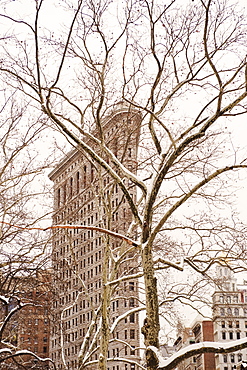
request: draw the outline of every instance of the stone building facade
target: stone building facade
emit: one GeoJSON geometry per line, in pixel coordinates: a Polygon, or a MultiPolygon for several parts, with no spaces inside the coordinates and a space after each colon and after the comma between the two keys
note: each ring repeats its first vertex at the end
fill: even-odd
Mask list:
{"type": "MultiPolygon", "coordinates": [[[[92,369],[97,368],[100,354],[100,341],[97,337],[100,327],[99,312],[104,308],[103,294],[106,295],[106,287],[110,287],[110,294],[111,298],[108,303],[109,321],[109,326],[118,323],[109,335],[110,343],[108,354],[108,370],[134,370],[140,359],[139,350],[138,297],[138,283],[136,279],[130,279],[126,278],[128,274],[132,275],[136,273],[138,260],[135,256],[135,252],[125,240],[100,231],[100,227],[122,235],[128,235],[134,239],[136,230],[128,230],[132,220],[132,215],[124,195],[119,185],[113,181],[109,173],[76,147],[68,154],[50,174],[50,178],[54,183],[54,210],[53,221],[54,229],[52,257],[53,261],[55,294],[53,308],[53,321],[51,335],[51,350],[50,354],[58,369],[64,369],[64,362],[70,370],[78,369],[78,356],[83,347],[84,359],[86,351],[88,357],[85,361],[92,369]],[[56,225],[80,225],[80,228],[56,228],[56,225]],[[122,259],[118,264],[115,259],[121,255],[122,259]],[[130,315],[125,315],[126,311],[130,311],[130,315]],[[125,358],[127,362],[118,360],[125,358]],[[118,284],[117,279],[123,280],[118,284]]],[[[113,112],[105,120],[102,125],[104,138],[107,147],[126,168],[135,173],[137,169],[137,151],[139,138],[141,118],[139,112],[119,104],[113,112]]],[[[84,142],[88,145],[108,164],[110,160],[106,152],[89,137],[85,137],[84,142]]],[[[129,180],[122,178],[131,195],[132,199],[136,200],[136,189],[133,183],[129,180]]],[[[96,130],[93,126],[91,133],[98,137],[96,130]]]]}
{"type": "MultiPolygon", "coordinates": [[[[225,342],[232,341],[243,338],[247,336],[247,285],[238,285],[232,271],[226,266],[219,266],[217,270],[218,280],[216,289],[213,295],[213,312],[214,334],[214,341],[225,342]]],[[[216,355],[216,370],[234,370],[240,362],[247,360],[247,349],[246,349],[233,353],[216,355]]]]}
{"type": "MultiPolygon", "coordinates": [[[[245,338],[247,337],[247,283],[245,280],[243,285],[238,284],[233,272],[226,263],[218,266],[216,271],[215,290],[212,297],[212,320],[206,320],[201,317],[196,318],[191,325],[191,328],[180,334],[175,343],[176,351],[194,342],[211,341],[226,343],[227,342],[245,338]]],[[[194,356],[178,365],[178,370],[232,370],[241,368],[241,364],[247,363],[247,348],[243,350],[226,354],[216,354],[206,353],[202,355],[194,356]]]]}

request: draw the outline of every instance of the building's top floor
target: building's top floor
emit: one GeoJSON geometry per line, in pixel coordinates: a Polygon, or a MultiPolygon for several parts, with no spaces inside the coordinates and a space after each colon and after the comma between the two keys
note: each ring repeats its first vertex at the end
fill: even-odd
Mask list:
{"type": "MultiPolygon", "coordinates": [[[[140,125],[142,117],[139,111],[119,102],[116,106],[106,118],[104,118],[101,124],[102,125],[104,138],[101,140],[97,140],[99,135],[94,124],[90,133],[91,137],[84,134],[83,142],[93,149],[97,153],[102,149],[101,145],[101,141],[107,146],[120,161],[124,161],[122,157],[131,157],[132,152],[134,152],[133,147],[137,148],[140,132],[140,125]],[[92,139],[93,136],[95,140],[92,139]]],[[[82,153],[77,147],[68,153],[60,162],[49,175],[49,177],[53,182],[57,182],[67,178],[72,172],[81,167],[82,163],[86,162],[91,163],[93,168],[94,166],[91,161],[92,158],[87,158],[85,153],[82,153]]],[[[101,154],[106,161],[109,161],[105,153],[101,154]]]]}
{"type": "Polygon", "coordinates": [[[213,294],[213,306],[214,304],[223,305],[239,305],[246,304],[247,306],[247,290],[235,290],[233,291],[226,291],[228,292],[222,291],[218,291],[213,294]]]}

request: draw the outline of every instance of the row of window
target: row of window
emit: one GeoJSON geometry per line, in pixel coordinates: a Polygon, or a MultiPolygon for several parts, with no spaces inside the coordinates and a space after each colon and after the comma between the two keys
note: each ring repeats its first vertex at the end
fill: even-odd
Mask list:
{"type": "Polygon", "coordinates": [[[73,197],[74,195],[79,193],[80,189],[85,189],[88,185],[92,183],[94,179],[95,171],[94,167],[92,164],[90,170],[85,164],[83,167],[82,173],[79,171],[76,172],[73,177],[70,177],[70,179],[64,182],[62,186],[61,187],[57,189],[57,206],[59,207],[63,204],[65,204],[67,200],[73,197]]]}
{"type": "MultiPolygon", "coordinates": [[[[224,328],[228,327],[229,328],[234,328],[232,327],[239,328],[240,326],[240,324],[238,320],[234,321],[227,321],[229,322],[222,321],[221,323],[221,327],[224,328]]],[[[247,329],[247,321],[245,321],[245,326],[247,329]]]]}
{"type": "MultiPolygon", "coordinates": [[[[233,308],[227,307],[229,308],[220,308],[220,315],[223,316],[239,316],[242,310],[243,309],[236,308],[238,307],[233,308]]],[[[244,308],[243,311],[243,315],[246,316],[247,316],[247,308],[244,308]]]]}
{"type": "MultiPolygon", "coordinates": [[[[76,173],[63,183],[63,185],[57,189],[56,198],[57,196],[57,207],[59,207],[66,203],[67,200],[70,199],[88,186],[94,182],[95,176],[95,169],[92,163],[89,169],[85,164],[82,171],[77,171],[76,173]]],[[[106,176],[103,180],[103,187],[105,188],[110,182],[110,178],[106,176]]],[[[130,158],[132,152],[131,148],[128,148],[128,154],[130,158]]],[[[97,184],[95,187],[95,192],[97,195],[99,190],[97,184]]],[[[115,192],[118,193],[118,187],[116,183],[115,192]]],[[[132,171],[132,166],[130,165],[127,167],[132,171]]]]}
{"type": "MultiPolygon", "coordinates": [[[[94,198],[96,194],[97,196],[99,192],[99,187],[97,184],[94,188],[94,192],[92,191],[85,192],[84,194],[80,194],[80,197],[78,197],[72,202],[68,202],[67,207],[63,209],[61,213],[55,217],[55,223],[57,223],[63,219],[70,216],[73,212],[82,208],[81,215],[86,215],[86,212],[91,212],[94,208],[94,203],[96,198],[98,202],[99,207],[100,206],[102,205],[102,201],[101,197],[94,198]],[[87,202],[90,202],[91,199],[94,199],[94,202],[88,203],[87,207],[83,205],[87,202]]],[[[60,197],[60,205],[62,205],[61,196],[62,198],[62,188],[61,188],[57,190],[57,199],[58,201],[60,197]]],[[[119,188],[117,184],[114,187],[114,191],[115,192],[111,191],[111,199],[114,194],[118,194],[119,188]]],[[[104,187],[105,189],[108,183],[109,185],[109,178],[105,179],[104,180],[105,184],[104,187]]],[[[104,195],[109,197],[109,191],[107,191],[104,195]]],[[[117,207],[118,203],[116,200],[116,205],[117,207]]],[[[122,181],[125,182],[125,179],[122,181]]],[[[124,200],[125,202],[125,197],[124,200]]]]}
{"type": "Polygon", "coordinates": [[[241,332],[239,331],[235,332],[235,333],[232,331],[227,332],[223,331],[222,334],[222,339],[224,340],[229,339],[231,340],[236,339],[240,339],[241,337],[241,332]]]}
{"type": "Polygon", "coordinates": [[[47,325],[49,324],[49,320],[46,318],[42,319],[38,319],[37,318],[33,319],[28,319],[27,324],[30,325],[40,325],[38,324],[43,325],[41,324],[47,325]]]}
{"type": "MultiPolygon", "coordinates": [[[[32,343],[37,344],[39,339],[40,341],[41,339],[39,338],[38,340],[38,337],[29,337],[25,339],[25,337],[21,337],[21,342],[23,342],[27,341],[28,343],[32,343]]],[[[48,342],[48,337],[43,337],[43,342],[46,343],[48,342]]]]}
{"type": "MultiPolygon", "coordinates": [[[[77,326],[78,324],[78,319],[79,317],[79,322],[80,324],[88,322],[91,320],[92,320],[92,311],[89,311],[89,312],[81,314],[78,318],[72,318],[72,319],[65,322],[65,329],[69,329],[74,326],[77,326]]],[[[135,307],[135,302],[134,298],[130,297],[129,301],[125,300],[125,307],[129,306],[131,308],[135,307]]],[[[135,322],[135,314],[133,313],[131,313],[128,318],[126,316],[125,321],[125,323],[127,323],[129,318],[129,320],[130,324],[135,322]]],[[[112,319],[114,321],[119,316],[117,316],[112,319]]]]}
{"type": "MultiPolygon", "coordinates": [[[[80,301],[79,305],[77,304],[73,305],[73,307],[68,309],[64,311],[64,318],[69,317],[73,314],[78,312],[78,305],[80,310],[89,308],[91,306],[89,305],[93,303],[93,297],[90,297],[90,301],[84,299],[80,301]]],[[[129,305],[129,307],[135,307],[135,301],[133,297],[130,297],[128,302],[125,298],[125,307],[127,307],[129,305]]],[[[119,305],[119,300],[117,300],[112,302],[112,310],[113,312],[118,309],[119,305]]],[[[130,316],[130,322],[136,322],[134,321],[134,314],[133,312],[130,316]]],[[[132,289],[132,284],[131,287],[132,289]]]]}
{"type": "Polygon", "coordinates": [[[220,295],[219,299],[220,303],[230,304],[233,303],[237,303],[239,302],[239,298],[237,294],[233,294],[235,295],[220,295]]]}
{"type": "MultiPolygon", "coordinates": [[[[81,338],[85,336],[87,328],[80,328],[79,331],[76,331],[71,333],[65,334],[65,343],[76,341],[79,338],[81,338]]],[[[125,340],[130,339],[137,339],[138,334],[137,333],[135,329],[128,329],[130,330],[125,329],[124,334],[124,338],[125,340]]],[[[54,338],[51,343],[53,348],[56,346],[57,342],[56,338],[55,340],[54,338]]],[[[65,325],[65,329],[69,329],[70,327],[70,322],[66,322],[65,325]]],[[[120,334],[119,332],[115,332],[115,335],[116,339],[120,339],[120,334]]],[[[130,317],[130,322],[134,322],[135,320],[134,316],[130,317]]],[[[75,323],[77,326],[77,319],[75,319],[75,323]]],[[[47,338],[43,338],[45,339],[44,342],[47,342],[47,338]]],[[[53,335],[55,334],[54,332],[53,335]]]]}
{"type": "MultiPolygon", "coordinates": [[[[32,349],[31,347],[27,347],[27,350],[32,351],[35,353],[38,353],[38,347],[36,346],[32,349]]],[[[42,351],[44,354],[48,353],[48,347],[47,346],[43,346],[42,351]]]]}
{"type": "Polygon", "coordinates": [[[240,353],[236,354],[223,354],[222,356],[224,364],[225,363],[229,362],[233,363],[237,362],[237,363],[242,361],[242,354],[240,353]]]}
{"type": "MultiPolygon", "coordinates": [[[[88,232],[88,239],[86,238],[86,234],[87,233],[81,234],[81,242],[78,238],[74,240],[72,245],[67,244],[65,247],[65,245],[61,246],[59,251],[54,252],[53,255],[54,260],[60,259],[59,258],[59,256],[62,256],[66,254],[71,254],[71,248],[74,247],[72,252],[74,252],[77,259],[92,251],[93,251],[93,247],[97,248],[101,246],[102,242],[102,241],[101,237],[97,238],[95,238],[92,242],[93,234],[93,230],[89,231],[88,232]],[[87,240],[90,240],[90,244],[88,241],[87,245],[85,242],[83,246],[82,247],[80,243],[87,240]],[[74,249],[75,247],[81,248],[76,251],[74,249]]],[[[54,245],[55,249],[57,247],[58,249],[59,241],[56,241],[54,245]]],[[[60,244],[62,244],[65,242],[65,238],[61,238],[60,244]]]]}

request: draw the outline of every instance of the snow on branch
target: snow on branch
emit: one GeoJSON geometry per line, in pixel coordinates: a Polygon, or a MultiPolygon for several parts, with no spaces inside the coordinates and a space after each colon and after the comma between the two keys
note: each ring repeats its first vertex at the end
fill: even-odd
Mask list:
{"type": "Polygon", "coordinates": [[[121,315],[116,318],[113,324],[110,329],[110,332],[113,333],[113,332],[120,321],[121,321],[131,314],[134,313],[142,311],[143,311],[147,308],[144,306],[140,307],[133,308],[132,310],[130,310],[125,312],[121,315]]]}
{"type": "Polygon", "coordinates": [[[38,356],[32,352],[28,350],[20,350],[13,353],[9,348],[2,348],[4,349],[0,349],[0,355],[2,355],[5,353],[8,355],[0,358],[0,364],[7,360],[18,356],[29,355],[35,357],[38,361],[45,362],[50,362],[53,364],[54,370],[56,370],[56,367],[53,361],[49,358],[42,358],[38,356]]]}
{"type": "Polygon", "coordinates": [[[8,298],[4,296],[1,296],[0,294],[0,301],[1,301],[6,305],[10,304],[9,303],[9,298],[8,298]]]}
{"type": "Polygon", "coordinates": [[[109,286],[121,283],[122,282],[143,277],[143,272],[139,272],[141,273],[132,274],[124,276],[122,276],[119,278],[114,280],[108,281],[110,282],[105,283],[105,286],[109,286]]]}
{"type": "Polygon", "coordinates": [[[31,303],[22,303],[19,301],[17,305],[13,308],[10,311],[4,319],[0,324],[0,341],[2,340],[2,336],[6,326],[7,325],[14,314],[19,311],[23,308],[30,305],[34,305],[31,303]]]}
{"type": "Polygon", "coordinates": [[[176,368],[179,363],[190,357],[201,354],[206,353],[225,353],[234,352],[242,349],[247,348],[247,338],[242,339],[225,343],[221,342],[202,342],[194,344],[188,346],[183,348],[173,355],[167,359],[164,359],[160,354],[157,348],[152,346],[148,347],[148,349],[152,350],[156,355],[159,361],[159,369],[166,370],[171,370],[176,368]]]}
{"type": "Polygon", "coordinates": [[[184,267],[183,269],[184,261],[182,257],[181,260],[176,262],[175,263],[165,259],[158,257],[160,258],[154,259],[154,265],[159,264],[166,265],[162,267],[160,266],[159,266],[155,269],[158,269],[172,267],[180,271],[183,271],[184,267]]]}

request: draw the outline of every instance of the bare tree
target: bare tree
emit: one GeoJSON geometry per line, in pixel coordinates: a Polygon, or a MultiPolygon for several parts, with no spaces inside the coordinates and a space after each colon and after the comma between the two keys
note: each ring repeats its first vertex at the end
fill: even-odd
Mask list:
{"type": "MultiPolygon", "coordinates": [[[[120,6],[110,1],[89,1],[67,2],[56,9],[59,17],[65,25],[57,24],[56,30],[49,28],[42,17],[48,6],[44,0],[34,2],[27,16],[16,15],[8,3],[1,16],[7,27],[12,26],[11,36],[2,35],[2,60],[0,68],[3,81],[7,81],[10,89],[17,90],[32,99],[34,109],[41,111],[70,141],[106,171],[121,189],[132,213],[135,226],[139,231],[139,240],[132,243],[140,250],[145,287],[146,318],[142,330],[145,340],[147,369],[170,368],[176,365],[161,365],[156,352],[159,347],[159,305],[156,268],[183,270],[186,264],[197,274],[206,275],[214,264],[222,261],[222,250],[227,255],[228,261],[237,261],[245,269],[245,252],[241,233],[245,229],[232,218],[232,209],[226,202],[230,194],[229,184],[237,178],[239,170],[246,170],[246,153],[236,151],[232,142],[233,125],[246,111],[246,29],[244,16],[234,5],[219,1],[199,1],[186,4],[172,0],[167,6],[158,1],[128,1],[120,6]],[[104,118],[114,104],[121,99],[131,108],[139,110],[142,115],[142,126],[139,157],[139,173],[135,174],[125,167],[108,147],[105,135],[104,118]],[[167,238],[174,236],[182,242],[174,255],[166,244],[167,238]],[[134,202],[123,179],[128,179],[138,190],[139,200],[134,202]],[[159,259],[154,250],[155,243],[164,241],[159,259]],[[223,211],[231,216],[223,220],[223,211]],[[88,128],[93,124],[93,131],[88,128]]],[[[221,352],[217,344],[211,351],[221,352]]],[[[247,345],[245,341],[233,349],[247,345]]],[[[50,4],[50,13],[55,8],[50,4]]]]}
{"type": "Polygon", "coordinates": [[[15,93],[10,93],[2,89],[2,102],[0,123],[1,131],[0,143],[1,141],[0,196],[0,284],[0,366],[6,368],[25,368],[31,357],[42,364],[42,360],[47,365],[38,355],[28,350],[28,344],[20,343],[21,325],[31,319],[31,313],[34,307],[41,306],[32,296],[33,292],[40,289],[37,283],[37,276],[48,269],[50,265],[49,252],[50,243],[47,237],[39,231],[26,229],[27,225],[31,226],[37,222],[45,224],[50,216],[50,202],[48,189],[43,179],[46,172],[50,167],[46,152],[40,155],[37,143],[43,140],[46,127],[41,117],[25,117],[27,104],[19,102],[15,93]],[[35,207],[39,201],[40,207],[35,207]],[[12,225],[19,225],[13,228],[12,225]]]}

